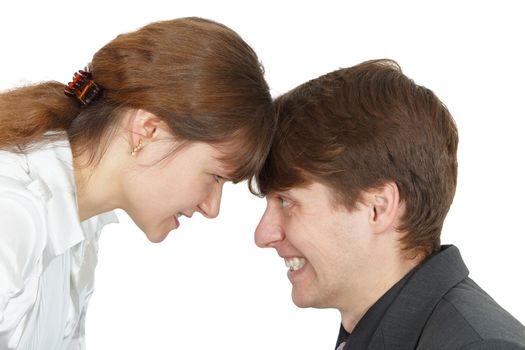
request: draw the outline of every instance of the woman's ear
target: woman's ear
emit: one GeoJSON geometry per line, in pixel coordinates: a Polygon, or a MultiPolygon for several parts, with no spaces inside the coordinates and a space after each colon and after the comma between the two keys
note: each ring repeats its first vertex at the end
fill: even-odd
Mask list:
{"type": "Polygon", "coordinates": [[[370,224],[372,225],[374,233],[380,233],[388,231],[390,228],[394,228],[401,211],[400,199],[398,185],[394,182],[388,182],[379,187],[368,192],[367,196],[370,209],[370,224]]]}
{"type": "Polygon", "coordinates": [[[131,113],[129,121],[129,125],[131,133],[131,142],[133,145],[137,145],[141,139],[143,144],[145,144],[151,141],[157,137],[157,131],[161,123],[163,123],[162,119],[151,113],[141,109],[138,109],[131,113]]]}

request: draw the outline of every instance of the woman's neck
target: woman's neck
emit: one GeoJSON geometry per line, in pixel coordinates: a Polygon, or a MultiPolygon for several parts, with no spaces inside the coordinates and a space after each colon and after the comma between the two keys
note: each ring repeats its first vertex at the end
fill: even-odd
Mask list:
{"type": "Polygon", "coordinates": [[[118,175],[113,165],[106,161],[110,151],[108,148],[108,151],[97,164],[93,166],[89,165],[84,156],[74,157],[73,163],[76,188],[76,197],[80,222],[102,213],[118,208],[118,175]]]}

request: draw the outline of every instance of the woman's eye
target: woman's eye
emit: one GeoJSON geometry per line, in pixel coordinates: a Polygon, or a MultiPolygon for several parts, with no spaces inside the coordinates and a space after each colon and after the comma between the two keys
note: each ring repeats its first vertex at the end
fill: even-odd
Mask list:
{"type": "Polygon", "coordinates": [[[217,183],[220,183],[223,179],[224,178],[218,175],[213,175],[214,179],[217,183]]]}

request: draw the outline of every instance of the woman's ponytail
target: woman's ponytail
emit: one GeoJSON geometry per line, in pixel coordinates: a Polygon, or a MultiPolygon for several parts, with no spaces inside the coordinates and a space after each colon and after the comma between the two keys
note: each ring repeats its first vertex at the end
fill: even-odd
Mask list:
{"type": "Polygon", "coordinates": [[[14,89],[0,94],[0,149],[24,149],[31,144],[43,140],[47,131],[68,129],[73,119],[78,115],[80,108],[78,101],[64,94],[64,84],[53,81],[14,89]]]}

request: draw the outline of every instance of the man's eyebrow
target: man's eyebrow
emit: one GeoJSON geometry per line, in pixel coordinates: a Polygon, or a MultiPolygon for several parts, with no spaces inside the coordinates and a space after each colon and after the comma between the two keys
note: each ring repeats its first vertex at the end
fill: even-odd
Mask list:
{"type": "Polygon", "coordinates": [[[273,196],[289,198],[289,199],[296,200],[296,197],[288,191],[275,191],[268,194],[269,195],[273,195],[273,196]]]}

